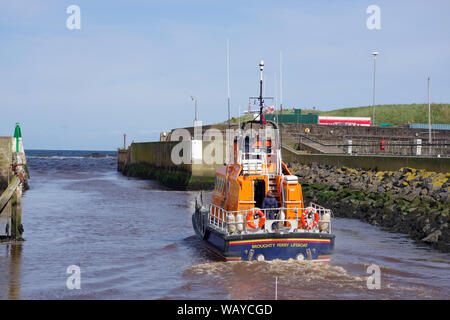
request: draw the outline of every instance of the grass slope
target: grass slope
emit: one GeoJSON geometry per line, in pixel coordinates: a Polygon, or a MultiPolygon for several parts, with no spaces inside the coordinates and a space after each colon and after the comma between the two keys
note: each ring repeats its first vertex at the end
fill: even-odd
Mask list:
{"type": "MultiPolygon", "coordinates": [[[[375,105],[375,116],[376,124],[385,123],[390,123],[396,125],[410,123],[428,123],[428,104],[398,104],[394,105],[375,105]]],[[[364,117],[372,117],[372,106],[365,106],[367,107],[346,108],[329,111],[318,111],[317,114],[325,116],[341,116],[364,117]]],[[[450,104],[431,104],[431,113],[432,123],[450,124],[450,104]]]]}
{"type": "MultiPolygon", "coordinates": [[[[428,104],[393,104],[391,105],[375,105],[375,116],[376,124],[385,123],[396,125],[412,123],[428,123],[428,104]]],[[[303,109],[302,114],[315,113],[324,116],[333,116],[366,117],[372,117],[372,106],[345,108],[329,111],[309,110],[303,109]]],[[[450,124],[450,104],[431,104],[431,115],[433,124],[450,124]]],[[[251,116],[240,116],[240,122],[250,120],[251,116]]],[[[289,114],[294,112],[293,109],[282,110],[284,114],[289,114]]],[[[238,123],[238,118],[232,117],[232,123],[238,123]]]]}

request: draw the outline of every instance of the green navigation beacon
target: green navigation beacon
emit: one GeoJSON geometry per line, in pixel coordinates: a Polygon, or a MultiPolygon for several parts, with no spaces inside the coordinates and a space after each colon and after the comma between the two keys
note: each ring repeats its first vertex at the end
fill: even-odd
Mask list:
{"type": "Polygon", "coordinates": [[[19,138],[22,138],[21,131],[19,124],[20,123],[16,123],[15,131],[14,134],[14,138],[16,138],[16,152],[19,152],[19,138]]]}

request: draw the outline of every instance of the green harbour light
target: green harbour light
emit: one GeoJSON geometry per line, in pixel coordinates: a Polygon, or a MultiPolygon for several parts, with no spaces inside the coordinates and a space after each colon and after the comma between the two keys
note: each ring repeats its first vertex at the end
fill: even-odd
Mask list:
{"type": "Polygon", "coordinates": [[[14,133],[14,138],[16,138],[16,152],[19,152],[19,138],[22,138],[21,131],[21,127],[20,129],[19,123],[16,123],[16,125],[14,133]]]}

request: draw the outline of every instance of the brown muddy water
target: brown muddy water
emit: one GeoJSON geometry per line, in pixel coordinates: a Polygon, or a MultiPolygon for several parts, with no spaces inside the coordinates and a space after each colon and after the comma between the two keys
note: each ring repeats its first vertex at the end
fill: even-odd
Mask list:
{"type": "Polygon", "coordinates": [[[289,261],[253,262],[221,262],[208,252],[194,234],[191,224],[195,192],[170,191],[155,182],[127,178],[116,172],[116,158],[112,156],[102,157],[87,157],[85,152],[65,152],[29,151],[28,156],[31,177],[30,188],[24,195],[23,204],[24,244],[0,245],[0,299],[275,299],[275,277],[278,284],[278,299],[450,299],[450,255],[416,244],[404,235],[386,232],[379,228],[354,220],[335,218],[332,226],[337,237],[335,253],[329,265],[289,261]],[[81,269],[81,289],[70,290],[66,287],[67,267],[75,264],[81,269]],[[369,290],[367,286],[367,266],[377,264],[381,271],[381,288],[369,290]]]}

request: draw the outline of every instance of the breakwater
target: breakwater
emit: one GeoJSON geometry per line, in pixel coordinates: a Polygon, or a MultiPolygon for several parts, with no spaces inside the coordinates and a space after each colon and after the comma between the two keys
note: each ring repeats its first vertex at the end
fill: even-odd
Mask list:
{"type": "Polygon", "coordinates": [[[284,162],[297,162],[307,164],[318,163],[316,164],[340,167],[344,166],[354,168],[360,168],[368,170],[374,170],[378,171],[383,170],[398,170],[404,167],[408,167],[435,172],[450,172],[450,158],[445,158],[418,156],[405,156],[373,155],[349,155],[327,154],[303,154],[288,146],[283,145],[282,152],[284,162]]]}
{"type": "Polygon", "coordinates": [[[0,137],[0,242],[7,242],[23,240],[22,235],[24,231],[22,223],[22,195],[24,190],[28,189],[27,180],[29,177],[25,154],[23,149],[22,140],[20,132],[20,128],[17,124],[16,129],[15,137],[0,137]]]}
{"type": "Polygon", "coordinates": [[[331,208],[335,216],[360,219],[373,225],[381,226],[395,232],[406,233],[413,239],[431,246],[445,252],[450,252],[450,231],[449,226],[450,218],[449,173],[439,173],[427,171],[422,169],[402,168],[396,171],[386,171],[368,170],[324,165],[289,163],[290,170],[300,178],[306,203],[311,201],[320,203],[331,208]]]}
{"type": "Polygon", "coordinates": [[[117,169],[125,175],[140,178],[157,180],[162,184],[171,188],[179,190],[191,190],[212,189],[214,185],[216,169],[224,162],[222,158],[219,154],[221,161],[214,163],[208,163],[203,156],[211,150],[222,150],[222,155],[225,146],[221,143],[212,141],[164,141],[154,142],[132,143],[127,149],[118,149],[118,165],[117,169]]]}
{"type": "Polygon", "coordinates": [[[334,151],[332,153],[347,153],[348,149],[347,145],[349,140],[352,141],[352,153],[360,155],[379,155],[384,156],[388,155],[409,156],[413,156],[418,155],[417,145],[420,140],[420,155],[432,157],[438,155],[450,157],[450,146],[448,142],[450,139],[450,130],[432,130],[433,139],[432,144],[428,144],[428,129],[416,129],[404,127],[385,127],[373,126],[369,127],[361,126],[347,126],[315,124],[283,124],[283,142],[292,145],[304,144],[308,138],[340,150],[334,151]],[[380,148],[380,140],[384,140],[386,145],[385,149],[380,148]],[[305,134],[307,128],[309,133],[305,134]]]}

